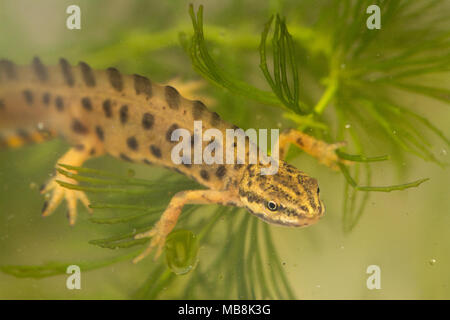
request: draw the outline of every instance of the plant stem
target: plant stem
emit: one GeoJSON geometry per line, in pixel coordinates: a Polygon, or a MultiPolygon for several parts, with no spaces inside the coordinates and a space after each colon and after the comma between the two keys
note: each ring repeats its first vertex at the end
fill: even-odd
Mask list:
{"type": "Polygon", "coordinates": [[[321,115],[334,96],[336,92],[338,87],[338,83],[337,78],[336,76],[331,75],[329,84],[328,84],[327,88],[318,102],[315,106],[314,108],[314,112],[318,114],[321,115]]]}

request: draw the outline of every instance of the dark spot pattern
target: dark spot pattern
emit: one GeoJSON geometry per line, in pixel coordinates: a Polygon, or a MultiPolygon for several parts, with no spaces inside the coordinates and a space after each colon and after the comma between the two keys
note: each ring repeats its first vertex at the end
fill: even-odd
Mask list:
{"type": "Polygon", "coordinates": [[[146,95],[149,99],[152,95],[152,86],[150,81],[148,78],[138,75],[134,75],[134,86],[136,94],[138,95],[142,93],[146,95]]]}
{"type": "Polygon", "coordinates": [[[96,86],[96,82],[94,74],[92,70],[89,65],[84,62],[80,62],[79,64],[84,82],[85,82],[86,86],[90,87],[94,87],[96,86]]]}
{"type": "Polygon", "coordinates": [[[194,101],[193,104],[192,114],[194,120],[198,120],[202,118],[202,114],[207,110],[206,106],[200,101],[194,101]]]}
{"type": "Polygon", "coordinates": [[[26,131],[22,129],[18,129],[16,132],[17,136],[21,138],[24,142],[32,142],[32,140],[30,136],[27,131],[26,131]]]}
{"type": "Polygon", "coordinates": [[[98,140],[104,141],[104,133],[103,129],[99,126],[96,126],[96,129],[95,129],[97,137],[100,139],[98,140]]]}
{"type": "Polygon", "coordinates": [[[180,100],[180,96],[177,90],[174,88],[170,86],[166,86],[165,89],[165,98],[167,103],[170,108],[176,110],[179,108],[180,100]]]}
{"type": "Polygon", "coordinates": [[[93,107],[92,106],[91,100],[87,97],[83,97],[85,98],[82,98],[81,103],[83,108],[87,111],[92,111],[93,107]]]}
{"type": "Polygon", "coordinates": [[[120,110],[119,112],[120,114],[120,122],[125,125],[128,120],[128,107],[127,105],[123,105],[120,110]]]}
{"type": "Polygon", "coordinates": [[[133,150],[135,151],[138,150],[138,143],[137,139],[133,136],[134,137],[129,137],[126,142],[128,147],[133,150]]]}
{"type": "Polygon", "coordinates": [[[77,119],[73,119],[71,127],[72,129],[75,133],[84,135],[88,133],[89,131],[86,126],[85,126],[77,119]]]}
{"type": "Polygon", "coordinates": [[[59,61],[63,77],[66,83],[69,87],[73,87],[75,82],[74,79],[71,67],[67,60],[63,58],[62,57],[59,61]]]}
{"type": "Polygon", "coordinates": [[[222,177],[226,174],[226,170],[227,171],[225,166],[224,165],[220,165],[217,169],[215,173],[218,178],[224,178],[222,177]]]}
{"type": "Polygon", "coordinates": [[[0,71],[3,71],[10,80],[16,79],[17,78],[17,74],[15,64],[8,60],[0,60],[0,71]]]}
{"type": "Polygon", "coordinates": [[[112,112],[111,101],[108,99],[104,101],[102,106],[103,108],[104,113],[107,118],[111,118],[112,116],[112,112]]]}
{"type": "Polygon", "coordinates": [[[151,153],[157,158],[161,158],[162,156],[161,149],[158,147],[154,145],[151,145],[150,148],[151,153]]]}
{"type": "Polygon", "coordinates": [[[147,159],[143,159],[142,162],[148,165],[152,165],[153,163],[147,159]]]}
{"type": "Polygon", "coordinates": [[[95,156],[96,150],[95,148],[94,148],[92,148],[89,153],[89,155],[93,156],[94,154],[95,156]]]}
{"type": "Polygon", "coordinates": [[[59,96],[58,95],[55,99],[55,105],[57,110],[61,112],[62,111],[64,110],[64,104],[63,99],[59,96]]]}
{"type": "Polygon", "coordinates": [[[34,100],[32,92],[29,90],[25,90],[23,91],[23,95],[25,99],[25,100],[28,105],[32,105],[33,104],[33,100],[34,100]]]}
{"type": "Polygon", "coordinates": [[[107,74],[111,85],[114,89],[118,91],[122,91],[123,89],[123,81],[122,76],[119,71],[115,68],[111,68],[113,67],[107,69],[107,74]]]}
{"type": "Polygon", "coordinates": [[[145,130],[147,130],[151,129],[154,123],[154,116],[152,114],[148,113],[144,113],[143,117],[142,118],[142,125],[145,130]]]}
{"type": "Polygon", "coordinates": [[[202,169],[200,172],[200,176],[206,181],[210,180],[209,179],[209,174],[206,170],[202,169]]]}
{"type": "Polygon", "coordinates": [[[44,213],[46,210],[48,206],[48,202],[46,201],[45,201],[41,210],[41,213],[44,213]]]}
{"type": "Polygon", "coordinates": [[[119,154],[121,155],[119,155],[121,159],[129,162],[133,162],[131,158],[130,158],[126,155],[122,153],[119,154]]]}
{"type": "Polygon", "coordinates": [[[171,139],[172,133],[173,131],[179,128],[180,127],[176,124],[172,124],[169,128],[167,132],[166,133],[166,140],[170,142],[175,142],[177,141],[172,141],[171,139]]]}
{"type": "Polygon", "coordinates": [[[44,105],[48,106],[50,102],[50,94],[47,92],[45,92],[42,97],[42,101],[44,105]]]}
{"type": "Polygon", "coordinates": [[[32,62],[33,69],[37,77],[40,81],[45,82],[48,80],[48,73],[46,67],[42,64],[41,60],[37,57],[35,57],[32,62]]]}
{"type": "Polygon", "coordinates": [[[216,112],[212,112],[211,115],[211,122],[212,126],[216,126],[220,123],[221,119],[219,115],[216,112]]]}
{"type": "Polygon", "coordinates": [[[248,202],[253,203],[251,202],[265,203],[265,199],[256,193],[250,191],[246,191],[240,190],[239,193],[240,196],[246,198],[248,202]]]}

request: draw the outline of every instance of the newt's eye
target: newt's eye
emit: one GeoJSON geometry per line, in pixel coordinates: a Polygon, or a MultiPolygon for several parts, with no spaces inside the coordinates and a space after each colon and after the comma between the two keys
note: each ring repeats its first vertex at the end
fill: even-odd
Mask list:
{"type": "Polygon", "coordinates": [[[317,192],[319,195],[320,192],[320,188],[317,188],[317,192]]]}
{"type": "Polygon", "coordinates": [[[276,202],[272,201],[268,201],[266,205],[269,210],[272,211],[276,211],[278,208],[278,204],[276,202]]]}

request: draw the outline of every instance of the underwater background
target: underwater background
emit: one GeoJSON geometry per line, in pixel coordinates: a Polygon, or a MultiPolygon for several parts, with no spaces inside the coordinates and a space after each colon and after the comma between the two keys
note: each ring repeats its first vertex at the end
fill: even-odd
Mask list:
{"type": "MultiPolygon", "coordinates": [[[[110,185],[99,185],[92,181],[83,181],[97,191],[87,194],[97,207],[91,217],[80,204],[76,227],[69,227],[63,203],[51,217],[43,218],[39,215],[44,201],[38,187],[50,177],[56,162],[70,147],[60,139],[0,152],[0,299],[231,299],[235,298],[300,299],[450,299],[450,173],[448,169],[450,146],[450,3],[446,1],[334,1],[330,0],[252,1],[124,1],[0,0],[0,57],[12,60],[17,64],[28,64],[38,55],[45,64],[55,64],[64,56],[72,65],[84,60],[97,70],[113,66],[125,74],[142,74],[162,84],[176,77],[181,81],[205,79],[198,95],[226,120],[244,128],[299,128],[328,142],[349,141],[344,153],[369,157],[388,155],[387,161],[365,162],[335,172],[295,148],[291,148],[288,161],[318,180],[327,215],[317,224],[304,229],[270,226],[245,211],[215,206],[189,206],[176,228],[189,261],[180,273],[168,257],[154,262],[150,257],[135,266],[130,262],[136,251],[143,249],[142,243],[129,240],[131,234],[154,223],[174,192],[197,185],[186,178],[162,168],[127,163],[107,156],[90,160],[83,167],[99,170],[85,173],[98,178],[105,172],[115,173],[110,185]],[[297,70],[299,79],[288,81],[291,88],[298,83],[299,97],[282,98],[286,91],[283,87],[271,87],[260,68],[261,36],[270,17],[278,13],[292,36],[295,51],[289,52],[296,60],[286,71],[291,80],[297,70]],[[418,186],[390,192],[356,191],[349,184],[347,173],[361,186],[381,186],[400,185],[425,178],[430,179],[418,186]],[[67,290],[65,266],[78,263],[82,271],[81,290],[67,290]],[[366,7],[376,3],[381,9],[381,30],[368,30],[366,7]],[[66,8],[74,3],[81,8],[81,30],[68,30],[66,8]],[[381,268],[381,290],[369,290],[366,284],[370,264],[381,268]],[[197,20],[199,4],[203,4],[203,35],[193,25],[188,9],[192,2],[197,20]],[[138,192],[133,192],[139,178],[150,182],[138,192]],[[196,237],[199,248],[191,243],[192,232],[196,237]]],[[[268,66],[272,73],[272,51],[268,50],[268,66]]],[[[268,49],[273,47],[271,32],[267,42],[268,49]]]]}

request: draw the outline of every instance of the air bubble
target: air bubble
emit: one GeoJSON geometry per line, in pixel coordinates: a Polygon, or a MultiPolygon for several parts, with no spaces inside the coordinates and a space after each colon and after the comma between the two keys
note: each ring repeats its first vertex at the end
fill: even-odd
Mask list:
{"type": "Polygon", "coordinates": [[[194,269],[198,261],[198,256],[199,244],[198,239],[195,234],[187,230],[178,230],[173,232],[168,236],[165,244],[166,262],[167,265],[171,271],[178,275],[182,275],[187,273],[194,269]]]}

